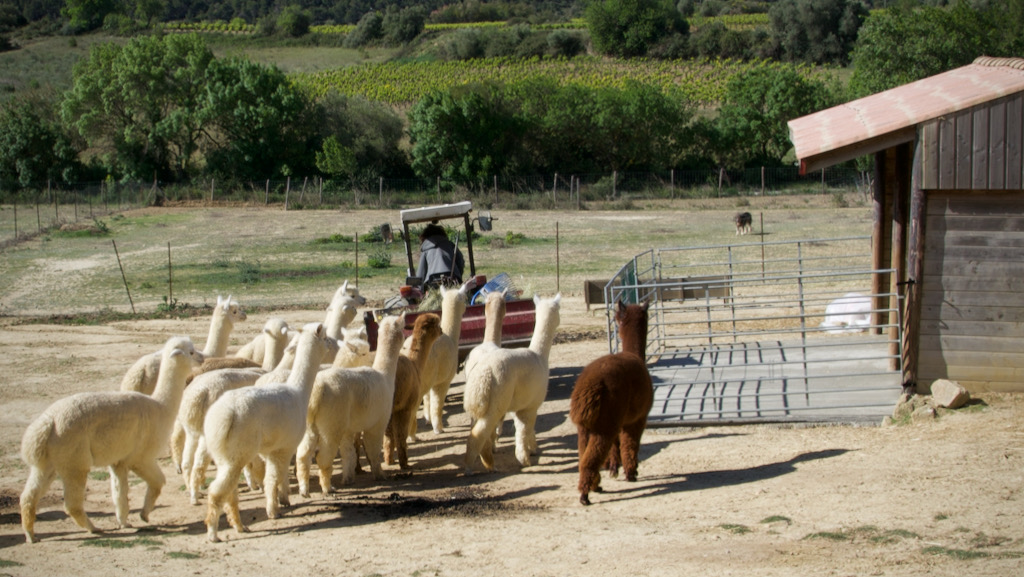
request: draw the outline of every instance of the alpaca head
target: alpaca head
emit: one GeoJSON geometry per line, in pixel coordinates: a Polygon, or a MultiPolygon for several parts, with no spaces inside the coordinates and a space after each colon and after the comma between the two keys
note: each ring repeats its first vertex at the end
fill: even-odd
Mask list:
{"type": "Polygon", "coordinates": [[[214,310],[214,315],[220,317],[222,321],[233,325],[236,322],[246,321],[247,316],[238,303],[232,299],[231,295],[224,300],[219,294],[217,304],[214,310]]]}
{"type": "Polygon", "coordinates": [[[506,308],[507,289],[500,292],[491,292],[487,294],[485,302],[485,318],[503,318],[505,314],[506,308]]]}
{"type": "Polygon", "coordinates": [[[347,280],[338,288],[332,299],[327,309],[329,311],[339,311],[346,306],[355,307],[366,305],[366,298],[360,295],[357,287],[350,287],[347,280]]]}
{"type": "Polygon", "coordinates": [[[622,300],[618,301],[614,318],[617,325],[619,335],[623,342],[623,350],[642,355],[646,348],[646,338],[647,334],[649,301],[645,301],[641,304],[627,305],[622,300]]]}
{"type": "Polygon", "coordinates": [[[200,351],[196,350],[190,338],[188,337],[172,337],[165,344],[162,354],[163,361],[171,361],[176,362],[184,361],[189,371],[201,365],[204,359],[204,355],[200,351]]]}
{"type": "Polygon", "coordinates": [[[414,325],[412,343],[418,343],[421,347],[424,342],[433,342],[442,334],[440,318],[437,314],[428,313],[420,315],[416,318],[414,325]]]}
{"type": "Polygon", "coordinates": [[[289,334],[289,328],[285,320],[278,318],[270,318],[265,324],[262,331],[269,337],[276,340],[279,339],[287,338],[289,334]]]}

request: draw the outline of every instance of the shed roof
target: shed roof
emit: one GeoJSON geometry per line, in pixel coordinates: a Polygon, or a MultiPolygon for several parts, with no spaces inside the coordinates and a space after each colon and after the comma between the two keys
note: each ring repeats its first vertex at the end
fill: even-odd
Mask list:
{"type": "Polygon", "coordinates": [[[789,121],[790,136],[803,174],[915,139],[917,124],[1024,90],[1024,58],[995,58],[982,56],[968,65],[789,121]]]}

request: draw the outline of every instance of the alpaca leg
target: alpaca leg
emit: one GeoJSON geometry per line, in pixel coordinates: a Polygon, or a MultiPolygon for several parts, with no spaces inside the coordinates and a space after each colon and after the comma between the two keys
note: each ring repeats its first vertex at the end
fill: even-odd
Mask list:
{"type": "Polygon", "coordinates": [[[435,386],[430,390],[431,406],[431,422],[434,432],[439,434],[444,432],[443,410],[448,389],[450,384],[440,384],[435,386]]]}
{"type": "Polygon", "coordinates": [[[242,467],[233,463],[218,464],[217,475],[208,490],[208,507],[206,519],[208,541],[219,543],[220,539],[217,532],[221,510],[223,508],[231,525],[240,533],[249,531],[242,523],[238,506],[237,489],[237,480],[242,467]]]}
{"type": "Polygon", "coordinates": [[[580,442],[579,476],[578,489],[580,493],[580,503],[584,505],[590,505],[589,495],[591,491],[600,492],[600,468],[605,461],[613,443],[608,436],[589,433],[579,430],[580,442]]]}
{"type": "Polygon", "coordinates": [[[64,504],[66,513],[81,527],[93,534],[99,531],[91,522],[84,509],[84,505],[86,490],[86,482],[89,469],[62,471],[61,476],[64,487],[64,504]]]}
{"type": "Polygon", "coordinates": [[[258,456],[243,468],[243,474],[246,480],[247,485],[251,491],[258,492],[262,491],[262,482],[266,473],[265,461],[258,456]]]}
{"type": "Polygon", "coordinates": [[[342,479],[342,485],[349,485],[353,483],[355,474],[355,467],[357,455],[354,443],[354,435],[349,434],[341,436],[340,443],[331,446],[340,446],[342,455],[342,466],[343,470],[342,479]]]}
{"type": "Polygon", "coordinates": [[[515,451],[517,459],[523,467],[531,466],[530,455],[536,452],[537,448],[534,430],[535,423],[537,415],[535,409],[525,409],[515,413],[515,419],[514,419],[516,431],[515,451]]]}
{"type": "Polygon", "coordinates": [[[33,465],[24,490],[20,498],[21,520],[27,543],[33,543],[37,542],[34,529],[39,498],[46,493],[55,478],[55,472],[51,471],[44,472],[33,465]]]}
{"type": "Polygon", "coordinates": [[[157,461],[154,460],[149,462],[145,462],[134,467],[131,469],[147,484],[147,490],[144,502],[143,507],[140,513],[141,518],[148,523],[150,514],[155,507],[155,503],[160,494],[165,483],[166,479],[157,461]]]}
{"type": "Polygon", "coordinates": [[[620,452],[622,465],[625,475],[626,480],[630,482],[635,482],[637,478],[640,440],[646,424],[646,419],[633,423],[631,423],[623,427],[622,433],[620,435],[620,452]]]}
{"type": "Polygon", "coordinates": [[[362,436],[364,449],[368,461],[370,465],[371,472],[375,480],[384,480],[385,476],[382,469],[381,457],[384,432],[384,425],[378,425],[372,429],[365,430],[362,436]]]}
{"type": "Polygon", "coordinates": [[[211,459],[206,447],[205,437],[200,437],[192,454],[190,467],[184,468],[189,474],[187,485],[189,490],[191,504],[196,505],[200,505],[200,500],[202,488],[211,459]]]}
{"type": "Polygon", "coordinates": [[[406,434],[407,440],[415,442],[419,440],[417,436],[418,425],[417,420],[417,415],[418,407],[413,410],[408,425],[406,434]]]}
{"type": "Polygon", "coordinates": [[[111,465],[109,469],[112,499],[115,505],[115,518],[118,524],[118,528],[129,528],[128,515],[129,511],[128,494],[128,468],[123,465],[111,465]]]}
{"type": "Polygon", "coordinates": [[[494,467],[493,458],[493,454],[484,455],[485,452],[490,453],[489,448],[489,443],[492,436],[494,428],[489,417],[485,417],[478,419],[473,423],[467,443],[467,447],[464,462],[465,473],[469,475],[473,473],[473,468],[478,458],[481,458],[484,466],[486,470],[493,471],[494,467]]]}
{"type": "Polygon", "coordinates": [[[175,419],[174,426],[170,439],[170,451],[173,464],[174,462],[176,473],[187,475],[188,469],[184,462],[186,458],[186,448],[187,434],[185,429],[181,422],[175,419]]]}
{"type": "MultiPolygon", "coordinates": [[[[199,440],[199,436],[190,434],[186,432],[183,442],[180,459],[175,463],[177,472],[181,473],[185,482],[187,487],[192,491],[191,480],[193,475],[192,470],[196,462],[196,453],[198,449],[199,440]]],[[[172,457],[174,456],[172,445],[172,457]]],[[[172,438],[172,444],[173,446],[173,436],[172,438]]]]}
{"type": "Polygon", "coordinates": [[[264,480],[264,491],[266,499],[266,512],[269,519],[276,519],[279,515],[279,499],[283,498],[287,499],[287,487],[284,491],[284,495],[282,495],[282,478],[286,482],[288,471],[287,465],[288,461],[287,457],[283,457],[278,453],[274,453],[266,456],[266,474],[264,480]]]}
{"type": "MultiPolygon", "coordinates": [[[[321,435],[318,441],[320,449],[316,457],[322,494],[325,498],[334,492],[333,483],[332,485],[334,456],[337,450],[338,444],[337,440],[321,435]]],[[[342,464],[347,472],[350,462],[357,458],[352,438],[341,440],[343,455],[347,455],[346,451],[352,451],[351,457],[345,457],[342,464]]],[[[351,464],[353,470],[355,465],[351,464]]],[[[343,480],[343,484],[347,483],[343,480]]]]}
{"type": "Polygon", "coordinates": [[[297,450],[296,463],[296,475],[299,488],[299,493],[302,497],[309,498],[309,480],[312,458],[317,446],[317,437],[315,433],[307,431],[302,440],[297,450]]]}
{"type": "Polygon", "coordinates": [[[621,459],[621,448],[620,439],[621,431],[612,435],[611,434],[612,444],[605,463],[605,467],[609,474],[613,478],[617,478],[619,473],[619,469],[622,464],[621,459]]]}

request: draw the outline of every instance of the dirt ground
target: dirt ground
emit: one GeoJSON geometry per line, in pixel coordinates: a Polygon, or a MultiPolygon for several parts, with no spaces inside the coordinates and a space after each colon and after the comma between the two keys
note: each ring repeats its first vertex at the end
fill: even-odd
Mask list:
{"type": "MultiPolygon", "coordinates": [[[[568,297],[564,301],[562,330],[551,354],[552,382],[537,425],[541,453],[534,466],[520,470],[512,453],[512,424],[508,421],[499,443],[498,472],[465,476],[461,465],[469,423],[460,406],[464,375],[458,374],[447,402],[448,430],[436,436],[421,422],[420,442],[411,445],[412,472],[389,469],[390,479],[381,483],[364,474],[334,498],[292,496],[292,504],[278,520],[267,520],[261,494],[242,493],[243,516],[253,532],[239,536],[222,521],[223,544],[206,542],[202,507],[191,506],[169,459],[162,461],[168,482],[148,525],[137,517],[146,486],[134,480],[131,492],[133,528],[89,536],[63,513],[59,481],[42,502],[37,528],[40,544],[25,545],[17,503],[28,472],[18,456],[21,436],[29,422],[51,402],[75,391],[116,387],[125,368],[142,353],[159,348],[167,334],[188,334],[203,342],[209,319],[122,322],[107,326],[18,325],[0,319],[0,412],[0,575],[188,575],[275,574],[437,576],[480,575],[843,575],[1020,575],[1024,570],[1024,397],[980,394],[971,406],[927,422],[893,426],[787,426],[757,425],[647,430],[637,483],[607,478],[589,508],[577,503],[575,430],[567,416],[570,391],[579,368],[608,349],[604,339],[592,337],[603,318],[585,313],[581,297],[568,297]]],[[[90,480],[86,509],[100,528],[114,529],[109,483],[98,470],[90,480]]],[[[290,323],[319,320],[321,311],[288,311],[282,314],[290,323]]],[[[244,331],[251,333],[266,320],[252,314],[244,331]]]]}

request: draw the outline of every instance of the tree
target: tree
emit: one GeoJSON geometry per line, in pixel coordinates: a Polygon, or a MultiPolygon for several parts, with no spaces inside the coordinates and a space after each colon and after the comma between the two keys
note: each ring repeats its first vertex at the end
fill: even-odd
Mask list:
{"type": "Polygon", "coordinates": [[[868,13],[866,7],[858,0],[781,0],[770,7],[768,12],[773,34],[785,60],[847,65],[860,28],[868,13]]]}
{"type": "Polygon", "coordinates": [[[64,123],[85,138],[89,146],[99,150],[109,171],[123,177],[148,180],[153,178],[176,179],[191,173],[200,142],[210,121],[203,101],[206,70],[215,57],[197,35],[170,35],[165,37],[138,37],[124,45],[100,44],[93,47],[87,59],[76,65],[72,87],[66,94],[61,106],[61,113],[64,123]]]}
{"type": "Polygon", "coordinates": [[[45,103],[23,100],[7,102],[0,110],[0,186],[6,189],[39,185],[48,180],[69,183],[73,181],[80,167],[77,161],[77,153],[70,138],[53,119],[43,114],[51,108],[45,103]]]}
{"type": "Polygon", "coordinates": [[[276,25],[277,29],[286,34],[293,37],[300,37],[306,35],[309,31],[312,18],[310,14],[300,6],[292,4],[285,7],[277,19],[276,25]]]}
{"type": "Polygon", "coordinates": [[[378,12],[372,11],[366,13],[360,19],[354,30],[347,35],[344,41],[345,48],[357,48],[363,46],[383,37],[383,23],[384,17],[378,12]]]}
{"type": "Polygon", "coordinates": [[[123,178],[176,180],[199,175],[205,169],[212,173],[237,178],[263,178],[285,174],[290,170],[312,168],[312,159],[306,150],[315,132],[310,123],[309,104],[279,70],[240,59],[217,60],[197,35],[171,35],[163,37],[138,37],[124,45],[102,44],[93,48],[86,60],[76,66],[72,87],[61,104],[63,122],[84,137],[90,147],[98,151],[109,172],[123,178]]]}
{"type": "Polygon", "coordinates": [[[244,179],[264,179],[313,170],[314,159],[309,153],[317,141],[311,106],[304,95],[295,88],[281,70],[240,58],[213,61],[207,73],[204,98],[207,107],[200,112],[204,120],[208,120],[206,148],[207,171],[229,178],[244,179]]]}
{"type": "Polygon", "coordinates": [[[413,40],[424,30],[427,14],[425,9],[421,6],[412,6],[399,10],[397,6],[393,5],[387,9],[382,21],[382,29],[385,39],[391,44],[404,44],[413,40]]]}
{"type": "Polygon", "coordinates": [[[409,113],[409,134],[412,147],[412,167],[419,176],[427,178],[439,177],[469,184],[481,184],[495,175],[518,174],[523,167],[525,153],[520,136],[529,132],[528,128],[516,107],[507,97],[502,86],[493,84],[472,84],[454,88],[446,92],[436,92],[421,99],[409,113]]]}
{"type": "Polygon", "coordinates": [[[1001,44],[998,40],[1007,38],[991,32],[1004,18],[992,18],[989,14],[974,9],[968,3],[961,1],[948,8],[925,6],[914,8],[894,8],[874,13],[868,19],[862,29],[852,59],[854,71],[850,83],[851,91],[856,97],[878,92],[968,64],[981,55],[1010,55],[1015,48],[1013,41],[1001,44]]]}
{"type": "Polygon", "coordinates": [[[401,145],[405,136],[404,121],[387,105],[353,97],[348,97],[334,93],[317,103],[319,132],[323,140],[321,150],[317,152],[317,168],[330,175],[366,185],[382,175],[400,175],[409,173],[409,164],[401,145]]]}
{"type": "Polygon", "coordinates": [[[601,53],[624,57],[634,57],[646,55],[650,48],[672,34],[688,35],[688,24],[670,0],[592,0],[587,5],[585,11],[585,19],[596,50],[601,53]]]}
{"type": "Polygon", "coordinates": [[[753,164],[779,165],[787,151],[791,148],[787,123],[791,119],[806,115],[831,105],[836,99],[825,82],[807,79],[791,66],[776,67],[757,67],[733,77],[728,83],[716,124],[719,145],[716,155],[719,163],[728,167],[741,167],[753,164]]]}
{"type": "Polygon", "coordinates": [[[77,31],[88,31],[97,29],[102,25],[107,15],[118,11],[120,3],[116,0],[66,0],[62,13],[69,21],[70,28],[77,31]]]}

